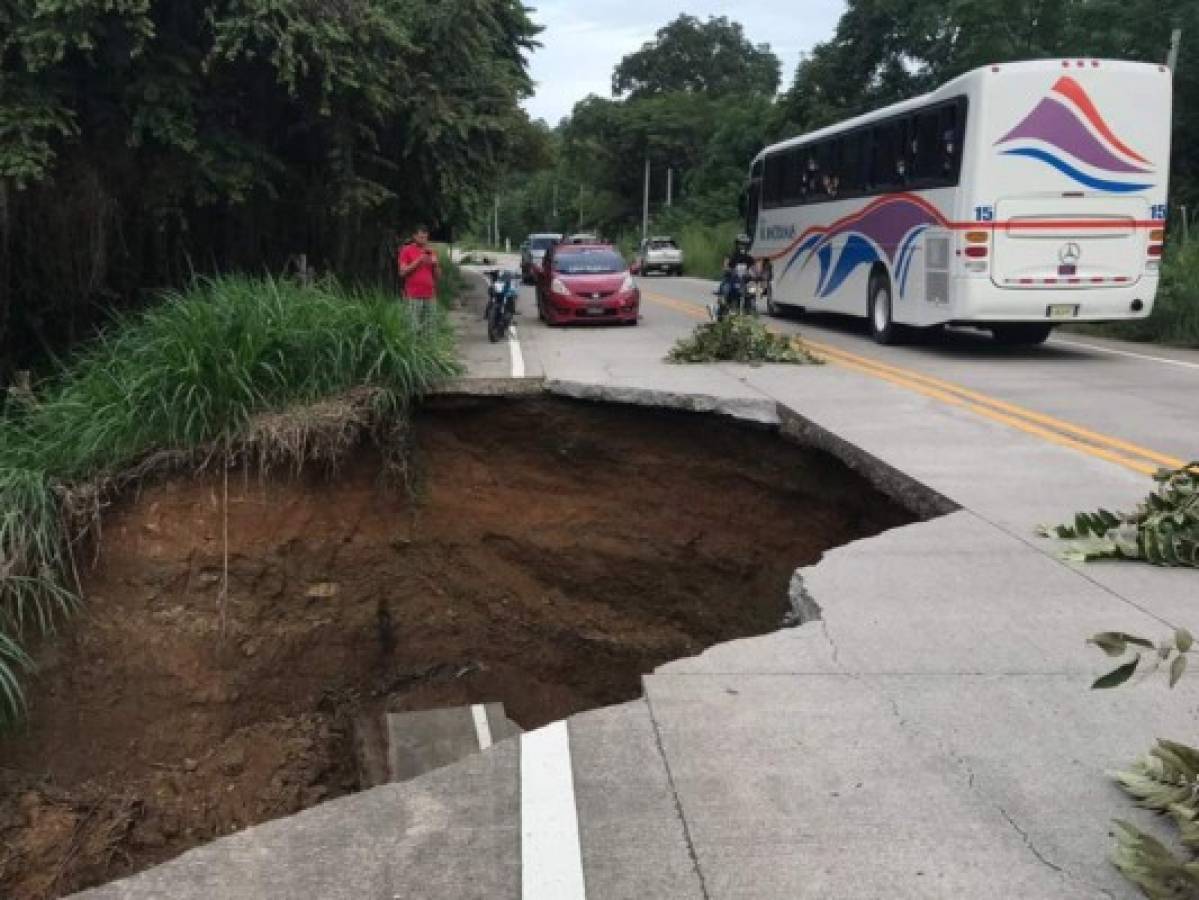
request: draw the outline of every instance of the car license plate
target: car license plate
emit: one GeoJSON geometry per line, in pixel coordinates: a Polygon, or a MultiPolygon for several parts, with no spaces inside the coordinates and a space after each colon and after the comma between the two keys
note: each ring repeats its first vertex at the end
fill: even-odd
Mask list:
{"type": "Polygon", "coordinates": [[[1054,304],[1048,306],[1048,317],[1051,319],[1069,319],[1077,316],[1078,306],[1073,304],[1054,304]]]}
{"type": "Polygon", "coordinates": [[[605,311],[604,307],[601,305],[592,305],[587,308],[587,314],[594,316],[599,315],[603,315],[605,311]]]}

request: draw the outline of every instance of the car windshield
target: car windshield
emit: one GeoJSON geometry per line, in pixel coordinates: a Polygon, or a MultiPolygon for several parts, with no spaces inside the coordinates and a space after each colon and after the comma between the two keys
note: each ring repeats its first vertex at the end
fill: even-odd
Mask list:
{"type": "Polygon", "coordinates": [[[673,240],[666,239],[668,240],[654,240],[650,242],[650,249],[676,249],[677,246],[673,240]]]}
{"type": "Polygon", "coordinates": [[[557,239],[552,237],[535,237],[529,239],[529,245],[530,249],[538,251],[543,251],[557,242],[557,239]]]}
{"type": "Polygon", "coordinates": [[[569,275],[613,273],[625,270],[625,263],[618,254],[609,249],[598,248],[575,251],[559,255],[554,263],[556,271],[569,275]]]}

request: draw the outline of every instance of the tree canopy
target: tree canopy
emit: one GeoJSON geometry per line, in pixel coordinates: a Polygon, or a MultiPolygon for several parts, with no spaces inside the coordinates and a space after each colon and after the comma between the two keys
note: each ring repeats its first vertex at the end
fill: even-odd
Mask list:
{"type": "Polygon", "coordinates": [[[614,71],[612,83],[613,95],[635,99],[679,93],[733,94],[774,96],[780,84],[781,63],[768,44],[755,45],[748,40],[741,25],[724,17],[710,17],[705,21],[683,14],[656,32],[656,39],[643,45],[641,49],[623,58],[614,71]]]}
{"type": "Polygon", "coordinates": [[[196,0],[0,0],[0,352],[70,340],[105,307],[121,304],[142,290],[176,283],[193,270],[279,267],[291,254],[304,253],[318,266],[350,274],[384,272],[392,234],[419,219],[447,223],[467,218],[533,128],[517,104],[531,89],[525,59],[537,32],[520,0],[457,0],[449,4],[410,0],[196,0]]]}
{"type": "Polygon", "coordinates": [[[967,71],[990,63],[1062,56],[1078,56],[1164,62],[1173,28],[1183,28],[1184,44],[1175,78],[1175,128],[1172,194],[1177,201],[1193,204],[1199,200],[1199,111],[1192,98],[1199,96],[1199,4],[1193,0],[1014,0],[999,4],[978,0],[850,0],[831,40],[817,45],[801,62],[789,90],[779,99],[774,130],[779,135],[804,132],[929,90],[967,71]]]}

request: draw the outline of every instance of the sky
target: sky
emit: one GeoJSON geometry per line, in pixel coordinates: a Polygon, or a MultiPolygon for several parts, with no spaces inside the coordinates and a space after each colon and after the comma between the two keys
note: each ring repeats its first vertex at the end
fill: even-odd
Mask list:
{"type": "Polygon", "coordinates": [[[670,0],[525,0],[533,8],[532,19],[545,29],[537,39],[544,45],[531,56],[531,71],[537,93],[523,104],[533,118],[542,118],[553,126],[570,113],[575,103],[592,93],[610,97],[612,72],[619,60],[653,38],[658,29],[684,12],[702,19],[721,14],[741,23],[751,43],[768,43],[783,62],[783,87],[788,86],[801,53],[831,36],[845,5],[844,0],[744,0],[730,8],[730,4],[698,0],[684,4],[670,0]]]}

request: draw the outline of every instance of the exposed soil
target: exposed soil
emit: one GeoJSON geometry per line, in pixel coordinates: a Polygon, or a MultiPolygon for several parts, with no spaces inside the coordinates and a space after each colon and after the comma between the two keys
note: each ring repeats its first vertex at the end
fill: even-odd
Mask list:
{"type": "Polygon", "coordinates": [[[910,521],[911,517],[829,456],[793,447],[770,433],[701,415],[541,400],[441,401],[418,415],[411,489],[385,486],[379,453],[363,447],[331,478],[313,471],[293,480],[232,473],[228,481],[228,593],[223,602],[225,482],[219,474],[152,483],[108,511],[99,558],[84,578],[89,612],[38,654],[43,673],[33,687],[31,715],[22,733],[0,739],[0,897],[49,898],[128,874],[219,836],[357,789],[347,726],[354,712],[373,705],[406,710],[500,699],[511,717],[528,729],[578,711],[639,696],[641,674],[714,643],[777,629],[787,613],[786,588],[794,567],[814,562],[828,548],[910,521]]]}

